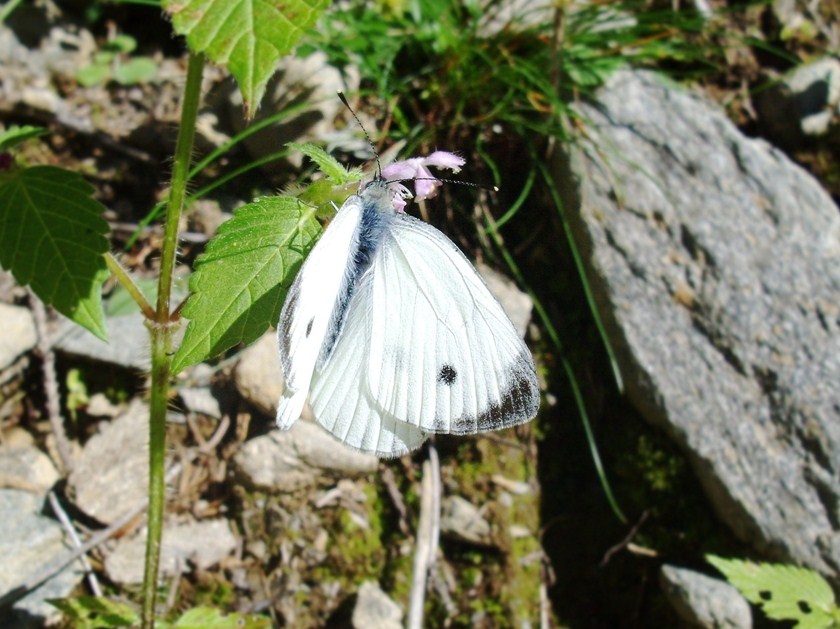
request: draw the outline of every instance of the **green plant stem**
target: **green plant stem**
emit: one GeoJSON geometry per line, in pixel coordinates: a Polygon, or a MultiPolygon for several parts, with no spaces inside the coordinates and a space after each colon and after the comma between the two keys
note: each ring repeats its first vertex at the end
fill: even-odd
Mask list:
{"type": "Polygon", "coordinates": [[[118,260],[109,251],[105,256],[106,265],[121,286],[128,291],[129,294],[141,309],[147,320],[155,320],[155,311],[149,303],[145,296],[118,260]]]}
{"type": "Polygon", "coordinates": [[[7,18],[21,2],[23,0],[9,0],[4,6],[0,8],[0,23],[4,22],[7,18]]]}
{"type": "Polygon", "coordinates": [[[184,203],[199,103],[204,56],[190,53],[183,100],[180,127],[176,147],[168,207],[165,222],[157,303],[153,321],[149,323],[152,359],[150,400],[149,485],[148,531],[143,589],[142,629],[154,629],[155,609],[165,495],[165,429],[172,355],[172,337],[175,325],[170,317],[170,303],[177,246],[178,226],[184,203]]]}

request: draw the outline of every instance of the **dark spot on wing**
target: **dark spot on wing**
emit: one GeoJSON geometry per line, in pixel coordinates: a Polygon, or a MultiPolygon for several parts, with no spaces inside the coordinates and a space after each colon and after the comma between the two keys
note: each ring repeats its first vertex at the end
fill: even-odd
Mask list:
{"type": "Polygon", "coordinates": [[[538,384],[532,367],[530,357],[522,355],[516,363],[512,371],[513,379],[499,402],[493,403],[475,416],[469,415],[453,418],[450,430],[451,434],[468,434],[504,428],[527,421],[534,417],[538,409],[540,400],[538,384]]]}
{"type": "Polygon", "coordinates": [[[314,321],[314,317],[310,319],[307,325],[305,333],[305,337],[307,338],[310,336],[314,321]]]}
{"type": "Polygon", "coordinates": [[[449,364],[444,364],[441,368],[439,372],[437,380],[441,383],[445,385],[449,386],[453,385],[458,375],[456,370],[449,364]]]}

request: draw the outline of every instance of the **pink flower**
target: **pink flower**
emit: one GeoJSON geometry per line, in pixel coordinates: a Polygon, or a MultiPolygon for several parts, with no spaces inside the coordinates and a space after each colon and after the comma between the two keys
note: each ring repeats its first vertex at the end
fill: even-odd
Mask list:
{"type": "Polygon", "coordinates": [[[406,160],[395,162],[383,169],[381,175],[389,184],[389,188],[394,191],[394,208],[399,212],[405,211],[406,199],[412,196],[410,190],[401,182],[413,180],[415,189],[415,197],[418,202],[436,196],[441,183],[429,170],[429,166],[448,169],[457,174],[465,163],[465,159],[453,153],[443,151],[436,151],[425,157],[410,158],[406,160]]]}

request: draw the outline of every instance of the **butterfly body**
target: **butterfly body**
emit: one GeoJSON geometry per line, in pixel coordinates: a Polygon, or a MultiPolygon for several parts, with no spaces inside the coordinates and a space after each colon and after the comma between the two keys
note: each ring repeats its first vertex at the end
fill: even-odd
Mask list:
{"type": "Polygon", "coordinates": [[[539,404],[539,390],[531,354],[471,264],[451,241],[431,225],[395,210],[392,193],[385,182],[374,181],[359,195],[349,197],[310,254],[289,291],[277,328],[281,361],[287,385],[278,408],[277,425],[287,429],[299,416],[308,397],[316,421],[346,445],[382,456],[398,456],[420,446],[430,433],[467,434],[511,426],[534,418],[539,404]]]}

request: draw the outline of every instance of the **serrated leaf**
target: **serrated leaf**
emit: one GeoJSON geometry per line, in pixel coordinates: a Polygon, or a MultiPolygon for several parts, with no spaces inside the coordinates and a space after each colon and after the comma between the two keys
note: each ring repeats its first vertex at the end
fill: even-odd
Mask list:
{"type": "Polygon", "coordinates": [[[790,565],[758,563],[717,557],[710,555],[706,559],[721,572],[731,584],[737,588],[747,600],[760,606],[770,619],[795,621],[798,629],[827,629],[838,626],[840,611],[836,605],[832,589],[822,576],[811,570],[790,565]]]}
{"type": "Polygon", "coordinates": [[[227,66],[236,79],[242,93],[246,118],[251,118],[258,107],[268,81],[275,70],[277,61],[291,51],[306,29],[310,28],[328,5],[329,0],[286,0],[282,2],[272,2],[268,0],[164,0],[163,8],[171,15],[174,31],[185,36],[192,51],[204,53],[213,61],[227,66]]]}
{"type": "Polygon", "coordinates": [[[24,126],[13,126],[1,132],[0,133],[0,151],[4,151],[26,140],[46,134],[49,131],[40,127],[26,125],[24,126]]]}
{"type": "Polygon", "coordinates": [[[114,70],[113,75],[115,80],[122,85],[132,85],[152,80],[157,75],[157,64],[153,59],[146,57],[136,57],[118,65],[114,70]]]}
{"type": "Polygon", "coordinates": [[[137,626],[140,622],[140,617],[136,610],[127,604],[111,600],[104,597],[83,596],[83,597],[60,599],[48,599],[47,602],[60,610],[70,619],[74,621],[72,626],[78,629],[92,629],[97,628],[104,629],[137,626]]]}
{"type": "Polygon", "coordinates": [[[10,271],[21,285],[29,285],[42,301],[52,305],[60,312],[101,339],[107,340],[101,297],[101,286],[109,275],[104,257],[108,249],[108,223],[101,217],[104,207],[91,197],[94,188],[75,173],[51,166],[39,166],[5,173],[0,180],[0,266],[10,271]]]}
{"type": "Polygon", "coordinates": [[[264,198],[239,208],[231,219],[224,223],[198,260],[190,282],[191,295],[182,312],[183,316],[190,320],[183,340],[174,358],[173,374],[187,366],[217,355],[239,343],[251,343],[276,323],[285,294],[304,258],[313,245],[321,229],[315,217],[316,210],[303,204],[294,197],[277,196],[264,198]]]}
{"type": "Polygon", "coordinates": [[[299,151],[311,159],[318,167],[318,168],[333,185],[341,186],[361,180],[362,174],[361,170],[357,169],[348,170],[331,155],[322,148],[312,143],[305,143],[301,144],[292,142],[286,144],[288,148],[299,151]]]}
{"type": "Polygon", "coordinates": [[[178,619],[172,623],[166,623],[158,622],[157,625],[162,629],[268,629],[271,625],[271,619],[264,617],[240,613],[233,613],[225,615],[217,609],[204,607],[189,609],[178,619]]]}

